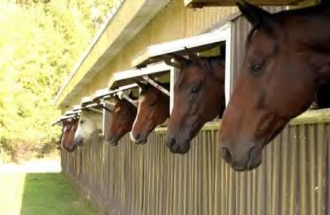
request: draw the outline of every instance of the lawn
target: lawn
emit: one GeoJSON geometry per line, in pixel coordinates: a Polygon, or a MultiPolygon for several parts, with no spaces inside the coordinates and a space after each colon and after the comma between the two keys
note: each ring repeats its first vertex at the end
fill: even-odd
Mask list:
{"type": "Polygon", "coordinates": [[[45,173],[7,172],[9,173],[0,172],[0,215],[46,215],[50,214],[55,215],[93,215],[97,213],[86,200],[79,195],[79,191],[77,191],[68,179],[61,173],[45,173]]]}

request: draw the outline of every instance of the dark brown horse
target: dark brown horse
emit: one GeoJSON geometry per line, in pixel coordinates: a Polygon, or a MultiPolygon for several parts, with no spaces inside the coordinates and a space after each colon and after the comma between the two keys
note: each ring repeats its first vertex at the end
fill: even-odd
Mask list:
{"type": "Polygon", "coordinates": [[[225,81],[225,61],[221,56],[203,57],[199,57],[195,54],[189,51],[189,60],[179,56],[173,56],[180,64],[180,70],[179,75],[174,87],[174,106],[170,118],[167,132],[166,143],[171,152],[183,154],[188,152],[190,148],[190,142],[197,134],[206,122],[213,120],[217,115],[222,116],[225,106],[224,79],[225,81]]]}
{"type": "MultiPolygon", "coordinates": [[[[141,90],[139,97],[139,104],[136,119],[135,119],[131,133],[131,139],[138,144],[147,142],[148,135],[160,124],[164,123],[169,116],[169,96],[165,94],[155,87],[150,84],[144,84],[138,81],[138,84],[141,90]]],[[[169,90],[169,84],[161,83],[157,83],[166,89],[169,90]]]]}
{"type": "Polygon", "coordinates": [[[69,152],[73,152],[75,150],[76,146],[74,143],[74,139],[75,133],[77,129],[78,125],[78,119],[76,118],[72,118],[70,119],[66,119],[62,121],[62,126],[61,143],[61,147],[67,151],[69,152]]]}
{"type": "Polygon", "coordinates": [[[315,97],[315,98],[312,109],[320,109],[329,108],[330,106],[330,82],[329,82],[322,84],[317,90],[315,97]]]}
{"type": "MultiPolygon", "coordinates": [[[[130,132],[137,113],[137,108],[131,103],[128,100],[124,99],[120,99],[117,97],[115,97],[116,103],[110,116],[108,129],[106,133],[106,141],[110,144],[115,146],[119,143],[118,142],[126,133],[130,132]]],[[[128,96],[133,99],[134,99],[131,94],[128,96]]]]}
{"type": "Polygon", "coordinates": [[[325,1],[316,6],[271,14],[260,8],[240,0],[238,7],[253,27],[246,40],[246,55],[228,105],[224,114],[220,132],[220,136],[222,157],[236,170],[241,171],[254,169],[261,164],[262,151],[264,147],[280,133],[290,120],[308,109],[320,88],[330,80],[330,30],[328,26],[330,22],[330,5],[325,1]]]}

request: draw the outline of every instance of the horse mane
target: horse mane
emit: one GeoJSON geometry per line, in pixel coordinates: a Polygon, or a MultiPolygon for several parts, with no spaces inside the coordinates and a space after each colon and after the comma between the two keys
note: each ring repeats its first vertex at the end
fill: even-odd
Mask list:
{"type": "Polygon", "coordinates": [[[306,7],[302,8],[296,8],[296,9],[280,11],[273,14],[272,15],[276,17],[274,18],[278,18],[290,16],[298,16],[302,15],[306,16],[311,15],[315,15],[319,13],[320,12],[330,10],[329,3],[324,3],[327,1],[322,1],[322,3],[306,7]]]}
{"type": "Polygon", "coordinates": [[[221,54],[222,55],[209,56],[203,57],[199,57],[203,60],[207,61],[208,65],[212,68],[214,67],[214,64],[212,64],[217,62],[223,65],[224,67],[224,64],[225,56],[221,54]]]}
{"type": "MultiPolygon", "coordinates": [[[[320,12],[329,11],[330,13],[330,0],[322,0],[320,4],[318,4],[311,6],[302,8],[298,8],[290,10],[285,10],[274,13],[272,15],[273,18],[279,21],[292,16],[313,16],[319,14],[320,12]]],[[[257,24],[252,27],[247,36],[246,42],[245,46],[248,47],[253,37],[260,27],[261,26],[257,24]]],[[[265,33],[269,34],[271,37],[271,32],[265,31],[265,33]]]]}

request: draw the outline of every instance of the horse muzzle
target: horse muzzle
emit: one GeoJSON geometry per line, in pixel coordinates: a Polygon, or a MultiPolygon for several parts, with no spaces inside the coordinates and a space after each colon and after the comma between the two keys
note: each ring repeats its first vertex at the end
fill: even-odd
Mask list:
{"type": "Polygon", "coordinates": [[[84,141],[83,137],[79,136],[74,139],[74,143],[75,145],[80,147],[83,146],[84,146],[84,141]]]}
{"type": "Polygon", "coordinates": [[[147,143],[147,135],[141,135],[141,133],[136,133],[135,135],[132,131],[130,134],[130,136],[131,140],[136,144],[143,145],[147,143]]]}
{"type": "Polygon", "coordinates": [[[74,152],[76,147],[76,145],[72,145],[74,146],[64,146],[64,149],[68,152],[74,152]]]}
{"type": "Polygon", "coordinates": [[[107,143],[108,143],[113,146],[117,146],[118,144],[118,138],[114,135],[110,136],[107,136],[106,139],[107,143]]]}
{"type": "Polygon", "coordinates": [[[262,162],[262,149],[260,149],[253,144],[243,144],[241,148],[235,149],[230,148],[227,144],[223,144],[221,148],[221,155],[224,160],[231,165],[234,170],[239,171],[245,171],[252,170],[258,167],[259,167],[262,162]]]}
{"type": "Polygon", "coordinates": [[[167,137],[166,140],[166,144],[172,153],[179,154],[186,154],[190,149],[190,141],[191,140],[187,139],[183,141],[179,141],[174,137],[167,137]]]}

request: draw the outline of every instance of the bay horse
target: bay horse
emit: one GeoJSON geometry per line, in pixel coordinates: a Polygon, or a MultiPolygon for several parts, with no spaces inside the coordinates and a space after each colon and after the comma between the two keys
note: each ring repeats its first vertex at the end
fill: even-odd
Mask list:
{"type": "Polygon", "coordinates": [[[189,60],[179,55],[171,55],[179,63],[178,67],[180,68],[179,75],[174,87],[174,104],[170,118],[165,141],[168,147],[172,153],[184,154],[188,152],[190,148],[190,142],[197,134],[201,129],[205,123],[212,120],[218,115],[221,119],[225,106],[225,93],[224,89],[225,73],[225,60],[223,56],[219,55],[220,56],[199,57],[194,53],[187,49],[186,49],[189,54],[189,60]]]}
{"type": "Polygon", "coordinates": [[[76,146],[74,143],[74,139],[75,133],[77,129],[78,125],[78,118],[77,118],[73,117],[75,118],[66,119],[62,121],[62,126],[61,143],[61,147],[67,151],[69,152],[73,152],[75,150],[76,146]]]}
{"type": "Polygon", "coordinates": [[[91,110],[85,109],[83,109],[81,113],[80,118],[78,123],[78,127],[75,134],[74,139],[74,144],[78,146],[83,146],[87,143],[93,140],[94,138],[99,137],[102,131],[102,114],[99,113],[91,110]]]}
{"type": "Polygon", "coordinates": [[[330,5],[328,0],[311,7],[279,12],[272,14],[258,7],[244,1],[238,1],[237,5],[242,14],[253,26],[246,40],[246,54],[242,65],[228,105],[224,114],[219,134],[222,158],[238,171],[245,171],[257,168],[262,162],[262,149],[279,134],[291,119],[297,116],[309,108],[319,89],[329,83],[330,75],[330,30],[328,26],[330,22],[330,5]]]}
{"type": "MultiPolygon", "coordinates": [[[[139,95],[139,103],[137,111],[137,115],[133,124],[132,130],[130,134],[131,140],[138,144],[145,144],[147,141],[148,135],[159,125],[165,122],[168,118],[170,114],[169,111],[169,103],[170,101],[169,96],[150,84],[144,84],[141,82],[137,82],[138,86],[140,87],[141,91],[139,95]]],[[[169,83],[164,83],[156,82],[160,85],[169,91],[169,83]]]]}
{"type": "Polygon", "coordinates": [[[330,106],[330,82],[326,83],[325,83],[319,86],[316,93],[314,102],[312,104],[313,107],[310,109],[320,109],[329,108],[330,106]]]}
{"type": "MultiPolygon", "coordinates": [[[[126,134],[131,131],[133,123],[135,119],[137,112],[137,108],[131,103],[127,100],[123,98],[124,99],[121,99],[116,96],[115,98],[114,96],[115,102],[116,102],[112,112],[109,117],[110,117],[109,122],[108,129],[106,133],[106,141],[110,144],[114,146],[116,146],[117,145],[119,140],[126,134]]],[[[132,99],[137,99],[133,97],[131,93],[130,92],[129,97],[132,99]]]]}

